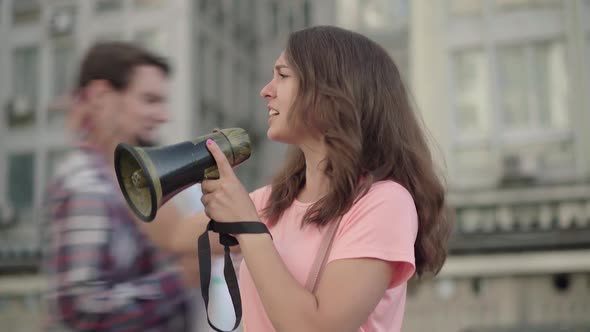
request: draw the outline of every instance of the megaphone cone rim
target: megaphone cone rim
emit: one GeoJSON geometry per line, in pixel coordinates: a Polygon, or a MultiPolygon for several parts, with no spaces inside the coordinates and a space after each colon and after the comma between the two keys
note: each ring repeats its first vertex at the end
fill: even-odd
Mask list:
{"type": "Polygon", "coordinates": [[[117,179],[121,190],[125,199],[127,202],[129,207],[133,210],[134,214],[142,220],[148,222],[153,221],[156,215],[158,208],[157,196],[155,186],[152,175],[150,171],[151,168],[145,164],[145,158],[139,154],[136,148],[131,145],[125,143],[121,143],[117,145],[115,152],[115,160],[114,160],[117,179]],[[151,207],[149,215],[144,214],[138,210],[135,204],[131,199],[127,191],[124,187],[124,180],[122,177],[120,167],[117,167],[124,151],[132,155],[146,176],[150,193],[151,203],[151,207]]]}

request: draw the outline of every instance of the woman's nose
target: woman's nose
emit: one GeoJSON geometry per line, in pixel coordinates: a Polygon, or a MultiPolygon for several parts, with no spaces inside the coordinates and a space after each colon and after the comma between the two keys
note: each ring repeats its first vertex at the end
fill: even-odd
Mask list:
{"type": "Polygon", "coordinates": [[[271,81],[265,85],[261,90],[260,92],[260,96],[265,99],[268,99],[274,97],[275,93],[275,89],[274,86],[273,81],[271,81]]]}

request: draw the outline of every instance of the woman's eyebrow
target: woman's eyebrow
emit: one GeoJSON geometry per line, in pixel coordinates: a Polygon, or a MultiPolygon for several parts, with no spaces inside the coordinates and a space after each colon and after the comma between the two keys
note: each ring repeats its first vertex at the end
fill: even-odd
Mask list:
{"type": "Polygon", "coordinates": [[[274,70],[278,71],[283,68],[288,68],[288,66],[284,64],[279,64],[274,66],[274,70]]]}

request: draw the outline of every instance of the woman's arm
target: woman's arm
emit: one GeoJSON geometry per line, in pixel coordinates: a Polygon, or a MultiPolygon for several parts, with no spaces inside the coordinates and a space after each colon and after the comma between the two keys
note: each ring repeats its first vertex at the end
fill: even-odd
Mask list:
{"type": "Polygon", "coordinates": [[[390,282],[395,271],[391,263],[377,259],[361,258],[336,260],[326,266],[315,295],[311,293],[298,283],[286,268],[268,235],[246,234],[238,236],[242,253],[267,314],[277,331],[323,331],[356,331],[368,317],[382,297],[390,282]]]}

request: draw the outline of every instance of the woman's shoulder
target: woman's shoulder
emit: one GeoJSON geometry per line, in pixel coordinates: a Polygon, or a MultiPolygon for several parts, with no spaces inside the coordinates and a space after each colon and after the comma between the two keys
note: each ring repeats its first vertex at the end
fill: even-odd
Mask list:
{"type": "Polygon", "coordinates": [[[368,213],[381,213],[386,214],[393,213],[393,211],[405,211],[411,214],[416,214],[416,208],[414,200],[410,192],[403,185],[391,180],[384,180],[373,183],[366,194],[356,200],[349,211],[348,215],[356,215],[368,213]]]}
{"type": "Polygon", "coordinates": [[[270,185],[266,185],[255,190],[250,193],[250,196],[256,207],[259,210],[264,208],[264,206],[268,200],[272,191],[272,186],[270,185]]]}
{"type": "Polygon", "coordinates": [[[270,195],[272,190],[272,186],[270,185],[266,185],[253,190],[250,194],[250,196],[266,196],[270,195]]]}
{"type": "Polygon", "coordinates": [[[350,236],[354,238],[372,239],[369,241],[375,245],[380,244],[391,248],[391,239],[401,239],[399,238],[406,235],[410,248],[417,234],[418,224],[417,210],[411,195],[409,191],[397,182],[388,180],[373,183],[367,193],[356,201],[351,208],[342,219],[341,236],[350,236]]]}
{"type": "Polygon", "coordinates": [[[368,191],[358,202],[368,199],[374,200],[372,199],[378,198],[381,200],[405,200],[413,203],[413,199],[411,193],[403,186],[397,182],[390,180],[384,180],[373,183],[368,191]]]}

